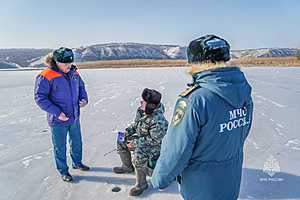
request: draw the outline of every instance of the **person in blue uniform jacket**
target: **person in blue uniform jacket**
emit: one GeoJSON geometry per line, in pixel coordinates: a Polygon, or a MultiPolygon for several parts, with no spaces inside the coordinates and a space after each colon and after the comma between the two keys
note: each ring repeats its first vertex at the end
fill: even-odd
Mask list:
{"type": "Polygon", "coordinates": [[[190,63],[189,74],[192,75],[193,82],[188,85],[189,89],[179,95],[174,111],[171,124],[162,142],[161,153],[153,173],[151,181],[154,188],[160,189],[164,189],[176,178],[179,184],[180,192],[185,200],[235,200],[238,198],[241,180],[243,157],[243,145],[249,133],[252,121],[253,105],[251,95],[251,88],[244,75],[239,68],[226,62],[230,60],[230,47],[227,41],[215,35],[206,35],[190,42],[187,51],[188,63],[190,63]]]}
{"type": "Polygon", "coordinates": [[[54,153],[57,169],[61,175],[62,180],[69,182],[73,180],[67,164],[66,153],[66,144],[67,134],[69,134],[70,153],[72,160],[72,166],[74,169],[87,170],[90,168],[82,163],[82,142],[80,124],[79,118],[80,114],[80,108],[84,107],[88,102],[88,98],[84,83],[78,72],[76,67],[72,64],[74,57],[72,50],[67,48],[62,47],[46,56],[46,62],[49,66],[40,72],[36,78],[34,94],[35,101],[41,109],[47,112],[47,118],[52,134],[52,141],[54,149],[54,153]]]}

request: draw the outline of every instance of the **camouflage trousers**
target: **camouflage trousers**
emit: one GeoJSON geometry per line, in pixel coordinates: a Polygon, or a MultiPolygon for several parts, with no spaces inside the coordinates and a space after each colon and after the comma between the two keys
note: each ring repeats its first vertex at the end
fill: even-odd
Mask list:
{"type": "Polygon", "coordinates": [[[158,157],[160,153],[160,147],[151,147],[147,146],[143,147],[136,147],[132,149],[127,147],[124,143],[117,143],[117,151],[120,152],[131,152],[132,158],[132,163],[136,168],[145,167],[147,166],[148,161],[158,157]]]}

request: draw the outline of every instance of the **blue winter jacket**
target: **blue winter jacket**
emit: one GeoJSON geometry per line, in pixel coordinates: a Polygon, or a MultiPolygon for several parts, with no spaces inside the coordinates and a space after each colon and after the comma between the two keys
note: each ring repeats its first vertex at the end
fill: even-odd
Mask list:
{"type": "Polygon", "coordinates": [[[42,70],[36,78],[34,95],[37,105],[43,110],[47,112],[47,118],[49,126],[57,126],[70,125],[75,121],[79,119],[80,113],[79,100],[85,99],[88,103],[88,98],[84,83],[79,74],[76,67],[72,65],[71,70],[66,74],[60,71],[59,71],[57,67],[49,67],[42,70]],[[64,121],[58,119],[59,115],[63,112],[70,120],[64,121]]]}
{"type": "Polygon", "coordinates": [[[177,101],[172,121],[166,135],[163,139],[160,156],[152,176],[152,184],[154,188],[166,188],[176,176],[180,186],[180,192],[185,200],[237,200],[240,187],[243,158],[243,148],[244,142],[249,132],[252,120],[253,106],[251,95],[251,88],[240,69],[236,67],[227,67],[217,69],[199,72],[193,75],[192,89],[181,96],[177,101]]]}

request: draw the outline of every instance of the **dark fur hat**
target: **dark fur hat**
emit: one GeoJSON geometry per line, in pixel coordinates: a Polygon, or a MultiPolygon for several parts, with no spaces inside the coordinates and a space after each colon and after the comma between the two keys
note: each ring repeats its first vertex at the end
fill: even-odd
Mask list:
{"type": "Polygon", "coordinates": [[[54,61],[64,63],[72,63],[74,60],[74,55],[72,50],[68,48],[62,47],[58,49],[53,52],[53,57],[54,61]]]}
{"type": "Polygon", "coordinates": [[[226,61],[230,60],[230,47],[229,43],[225,40],[217,36],[213,35],[206,35],[190,42],[189,46],[187,48],[187,53],[188,63],[193,63],[198,62],[209,61],[213,62],[213,63],[222,61],[226,62],[226,61]]]}
{"type": "Polygon", "coordinates": [[[161,93],[153,89],[144,88],[142,95],[143,100],[147,102],[146,108],[145,112],[147,113],[145,114],[151,115],[156,108],[160,105],[161,97],[161,93]]]}

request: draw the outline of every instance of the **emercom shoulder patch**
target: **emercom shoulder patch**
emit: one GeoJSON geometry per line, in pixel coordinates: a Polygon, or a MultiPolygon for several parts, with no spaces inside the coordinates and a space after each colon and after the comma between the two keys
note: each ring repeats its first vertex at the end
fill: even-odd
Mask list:
{"type": "Polygon", "coordinates": [[[184,110],[186,110],[187,106],[187,105],[186,101],[182,100],[178,102],[177,106],[183,109],[184,110]]]}
{"type": "Polygon", "coordinates": [[[175,112],[172,119],[172,125],[175,126],[180,123],[184,115],[184,111],[183,111],[180,109],[176,108],[175,112]]]}

